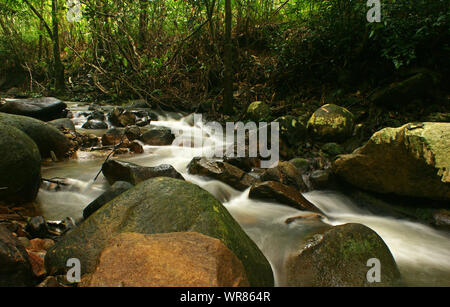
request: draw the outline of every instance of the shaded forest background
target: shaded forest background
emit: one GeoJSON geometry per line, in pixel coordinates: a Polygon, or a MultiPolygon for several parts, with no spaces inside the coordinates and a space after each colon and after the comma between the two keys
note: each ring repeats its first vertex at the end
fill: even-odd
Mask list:
{"type": "Polygon", "coordinates": [[[450,9],[448,0],[382,0],[381,23],[368,23],[366,17],[368,8],[365,0],[207,0],[168,1],[160,0],[81,0],[82,18],[77,22],[69,22],[66,15],[71,8],[64,0],[0,0],[0,88],[6,90],[15,87],[22,96],[56,95],[69,100],[120,104],[131,99],[145,99],[150,105],[164,109],[204,112],[217,115],[225,111],[239,117],[251,102],[259,100],[270,103],[274,111],[274,117],[289,113],[300,113],[331,101],[347,107],[356,106],[367,107],[367,99],[375,90],[404,79],[413,72],[428,71],[436,81],[433,98],[437,100],[438,107],[448,103],[448,97],[450,9]],[[224,97],[227,81],[231,79],[232,97],[224,97]],[[231,110],[227,110],[223,99],[232,99],[231,110]],[[230,55],[227,72],[227,50],[230,55]]]}

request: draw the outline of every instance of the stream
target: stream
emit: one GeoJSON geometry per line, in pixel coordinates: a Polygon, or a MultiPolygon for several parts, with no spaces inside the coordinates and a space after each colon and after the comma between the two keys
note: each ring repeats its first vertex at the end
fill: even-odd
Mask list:
{"type": "MultiPolygon", "coordinates": [[[[305,211],[300,211],[283,205],[253,200],[248,197],[249,190],[240,192],[221,182],[187,174],[186,166],[193,158],[202,154],[202,148],[171,146],[144,146],[145,154],[119,156],[118,159],[146,166],[156,166],[162,164],[170,164],[189,181],[200,186],[218,198],[266,256],[272,266],[277,286],[283,286],[283,265],[287,255],[295,251],[305,236],[324,226],[317,220],[299,219],[289,224],[285,223],[286,218],[304,215],[305,211]]],[[[303,195],[327,215],[326,223],[337,225],[351,222],[364,224],[378,233],[389,247],[397,263],[403,279],[408,286],[450,286],[450,236],[449,232],[439,231],[419,223],[389,217],[377,216],[356,206],[351,200],[339,191],[312,191],[303,195]]],[[[81,218],[83,209],[106,189],[107,183],[101,174],[94,183],[93,180],[100,169],[105,157],[93,152],[80,152],[77,159],[43,166],[42,173],[43,178],[68,178],[78,190],[53,192],[40,189],[37,201],[41,213],[47,220],[60,220],[69,216],[77,220],[81,218]]],[[[202,128],[197,125],[192,127],[184,117],[173,115],[159,116],[158,121],[152,121],[152,125],[163,126],[183,131],[190,131],[202,128]]],[[[78,113],[87,111],[87,106],[79,106],[74,103],[67,103],[75,116],[73,120],[79,132],[83,132],[82,125],[86,119],[78,113]]],[[[88,131],[101,136],[105,131],[88,131]]],[[[222,141],[215,139],[214,144],[222,141]]]]}

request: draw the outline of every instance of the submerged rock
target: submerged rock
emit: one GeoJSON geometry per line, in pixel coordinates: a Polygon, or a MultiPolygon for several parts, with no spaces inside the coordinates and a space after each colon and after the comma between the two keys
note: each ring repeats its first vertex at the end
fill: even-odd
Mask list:
{"type": "Polygon", "coordinates": [[[374,134],[367,144],[348,155],[343,155],[334,162],[333,169],[338,176],[353,185],[366,190],[387,194],[392,193],[403,196],[419,197],[440,200],[450,200],[450,123],[421,123],[417,124],[408,124],[398,128],[386,128],[374,134]]]}
{"type": "Polygon", "coordinates": [[[68,112],[66,104],[60,100],[52,97],[44,97],[40,98],[19,99],[11,100],[6,100],[6,103],[0,106],[0,112],[31,117],[44,121],[49,121],[61,118],[65,118],[68,112]]]}
{"type": "Polygon", "coordinates": [[[253,199],[257,199],[269,201],[274,201],[290,206],[299,210],[305,210],[315,212],[322,213],[320,210],[305,198],[303,196],[298,190],[290,186],[287,186],[275,181],[265,181],[267,182],[258,183],[252,186],[249,193],[249,197],[253,199]]]}
{"type": "Polygon", "coordinates": [[[335,287],[392,286],[399,285],[401,277],[395,261],[389,249],[380,236],[368,227],[360,224],[345,224],[331,228],[313,235],[298,247],[297,251],[287,259],[285,268],[286,274],[285,286],[302,287],[335,287]],[[368,265],[368,260],[375,258],[380,261],[380,282],[369,283],[367,276],[374,277],[369,271],[374,264],[368,265]]]}
{"type": "Polygon", "coordinates": [[[67,259],[72,258],[80,258],[82,274],[91,273],[95,270],[100,253],[108,244],[110,240],[120,233],[133,232],[147,234],[178,232],[196,232],[219,239],[226,246],[242,261],[248,279],[251,286],[273,286],[273,274],[269,263],[255,244],[246,234],[221,203],[206,191],[195,185],[181,180],[161,177],[148,180],[125,192],[105,205],[92,215],[79,226],[63,237],[46,255],[45,262],[48,272],[52,273],[65,271],[67,259]]]}
{"type": "Polygon", "coordinates": [[[103,164],[102,169],[103,174],[107,180],[111,185],[118,181],[125,181],[135,185],[141,182],[151,178],[160,177],[169,177],[184,180],[183,176],[174,169],[171,165],[165,164],[160,165],[155,167],[146,167],[131,163],[117,160],[109,160],[103,164]]]}
{"type": "Polygon", "coordinates": [[[0,111],[0,124],[12,126],[20,130],[26,134],[35,142],[39,149],[42,158],[48,158],[52,157],[51,151],[55,154],[57,158],[65,158],[70,151],[71,145],[70,140],[61,132],[56,128],[49,124],[33,118],[17,115],[2,113],[0,111]]]}
{"type": "Polygon", "coordinates": [[[0,157],[0,199],[4,201],[21,202],[33,201],[36,197],[41,183],[41,157],[38,148],[31,138],[15,127],[0,125],[0,148],[1,152],[0,157]]]}
{"type": "Polygon", "coordinates": [[[352,135],[354,124],[354,117],[352,113],[345,108],[332,104],[327,104],[316,110],[307,123],[307,129],[311,136],[317,139],[327,141],[341,141],[346,139],[352,135]]]}
{"type": "Polygon", "coordinates": [[[156,234],[149,235],[134,233],[123,233],[114,238],[102,251],[99,258],[99,263],[95,271],[82,286],[91,287],[226,287],[249,286],[245,271],[241,261],[219,240],[194,232],[176,232],[178,233],[156,234]]]}
{"type": "Polygon", "coordinates": [[[214,179],[218,180],[225,183],[238,190],[242,191],[246,189],[251,186],[259,180],[249,175],[242,170],[228,163],[202,157],[196,157],[189,163],[188,168],[189,173],[196,175],[205,176],[214,179]]]}
{"type": "Polygon", "coordinates": [[[27,252],[18,239],[14,237],[8,229],[2,225],[0,225],[0,287],[18,287],[31,286],[33,283],[33,273],[31,265],[29,261],[27,252]]]}

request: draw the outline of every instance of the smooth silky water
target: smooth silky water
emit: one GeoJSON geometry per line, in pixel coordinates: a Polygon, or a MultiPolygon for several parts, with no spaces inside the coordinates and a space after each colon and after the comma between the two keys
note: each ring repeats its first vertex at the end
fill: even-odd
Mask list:
{"type": "MultiPolygon", "coordinates": [[[[249,190],[240,192],[221,182],[188,174],[186,167],[193,157],[200,156],[205,152],[202,148],[171,146],[144,146],[145,153],[140,155],[117,157],[119,159],[145,166],[156,166],[162,164],[171,164],[189,181],[200,186],[211,193],[220,200],[247,233],[259,247],[272,265],[277,286],[283,286],[283,265],[287,256],[296,251],[307,235],[312,234],[324,226],[322,222],[316,219],[298,219],[288,224],[284,222],[287,218],[309,214],[283,205],[253,200],[248,197],[249,190]]],[[[337,225],[351,222],[364,224],[378,233],[389,247],[398,265],[405,284],[412,286],[450,286],[450,234],[415,222],[387,217],[376,216],[356,206],[349,198],[337,191],[313,191],[303,195],[327,215],[326,223],[337,225]]],[[[102,175],[93,181],[100,169],[105,157],[93,152],[78,152],[78,159],[57,163],[43,167],[43,177],[48,179],[56,177],[69,179],[73,184],[71,189],[57,192],[41,190],[37,200],[41,214],[50,220],[60,220],[70,216],[77,220],[81,219],[83,209],[106,189],[107,183],[102,175]]],[[[202,124],[198,123],[193,127],[189,125],[187,119],[177,115],[172,118],[161,116],[151,124],[175,128],[179,131],[202,131],[202,124]]],[[[78,107],[74,104],[68,104],[75,115],[75,122],[78,130],[86,119],[78,117],[79,112],[87,111],[87,107],[78,107]]],[[[211,143],[223,145],[222,140],[210,139],[211,143]]],[[[105,131],[97,131],[98,136],[105,131]]],[[[203,138],[209,137],[203,133],[203,138]]]]}

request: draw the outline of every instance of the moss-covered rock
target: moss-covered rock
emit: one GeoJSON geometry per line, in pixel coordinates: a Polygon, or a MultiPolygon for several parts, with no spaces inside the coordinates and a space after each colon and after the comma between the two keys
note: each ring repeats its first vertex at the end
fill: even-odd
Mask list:
{"type": "Polygon", "coordinates": [[[336,174],[349,183],[363,189],[380,193],[393,193],[397,195],[428,198],[438,200],[450,200],[450,123],[420,123],[418,124],[408,124],[398,128],[385,128],[374,134],[366,145],[356,150],[351,154],[342,156],[334,162],[333,169],[336,174]]]}
{"type": "Polygon", "coordinates": [[[323,152],[332,157],[334,157],[343,153],[343,147],[336,143],[325,143],[321,148],[323,152]]]}
{"type": "Polygon", "coordinates": [[[24,133],[18,129],[13,127],[0,124],[0,148],[1,152],[0,159],[0,200],[13,201],[33,201],[35,198],[39,189],[41,176],[40,167],[41,159],[38,148],[34,142],[24,133]]]}
{"type": "Polygon", "coordinates": [[[70,258],[77,258],[81,260],[82,273],[90,273],[95,269],[99,254],[111,238],[120,233],[132,232],[148,234],[192,231],[219,239],[243,262],[249,282],[253,286],[273,286],[273,276],[270,265],[264,256],[255,244],[245,233],[220,202],[202,188],[187,182],[170,178],[160,177],[145,181],[117,197],[105,205],[93,214],[78,227],[69,233],[48,252],[45,259],[45,263],[49,272],[60,272],[66,270],[66,261],[70,258]]]}
{"type": "Polygon", "coordinates": [[[316,110],[307,123],[307,128],[310,135],[316,139],[326,141],[343,141],[352,135],[354,124],[354,117],[352,113],[345,108],[332,104],[327,104],[316,110]]]}
{"type": "Polygon", "coordinates": [[[252,103],[248,107],[247,111],[247,115],[249,119],[256,121],[267,120],[267,119],[271,114],[271,110],[269,105],[264,102],[260,101],[256,101],[252,103]]]}
{"type": "Polygon", "coordinates": [[[286,286],[320,286],[324,287],[349,286],[390,286],[397,285],[400,281],[400,274],[394,259],[389,249],[380,236],[368,227],[360,224],[347,224],[337,226],[311,236],[308,240],[300,245],[297,251],[286,261],[286,286]],[[367,265],[368,259],[377,258],[380,262],[381,282],[369,283],[367,275],[371,267],[367,265]]]}
{"type": "Polygon", "coordinates": [[[41,121],[33,118],[24,116],[2,113],[0,111],[0,124],[12,126],[20,130],[26,134],[35,142],[39,149],[42,158],[47,158],[51,157],[51,151],[53,151],[58,158],[64,158],[70,149],[70,141],[56,128],[50,124],[41,121]]]}

